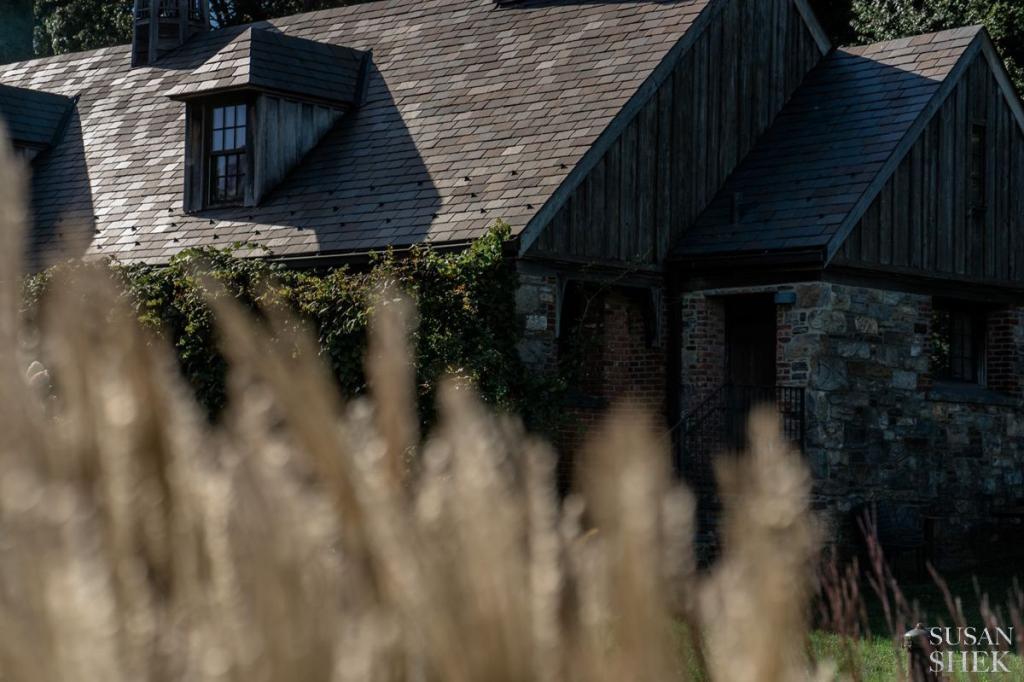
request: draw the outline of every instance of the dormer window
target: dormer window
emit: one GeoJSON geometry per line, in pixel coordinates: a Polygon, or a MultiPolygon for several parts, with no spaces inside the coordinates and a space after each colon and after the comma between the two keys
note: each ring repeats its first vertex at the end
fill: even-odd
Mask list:
{"type": "Polygon", "coordinates": [[[259,205],[296,165],[345,114],[360,104],[370,66],[369,53],[284,35],[268,29],[244,28],[197,69],[180,77],[167,96],[186,102],[184,208],[188,213],[217,208],[259,205]]]}
{"type": "Polygon", "coordinates": [[[210,109],[210,119],[208,124],[210,145],[208,159],[209,205],[235,205],[243,203],[245,196],[246,181],[248,174],[248,147],[247,104],[243,102],[213,106],[210,109]]]}

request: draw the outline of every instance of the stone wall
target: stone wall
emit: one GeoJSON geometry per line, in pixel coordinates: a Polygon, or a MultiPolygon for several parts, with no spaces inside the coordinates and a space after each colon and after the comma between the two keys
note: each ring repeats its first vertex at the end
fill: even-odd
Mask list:
{"type": "Polygon", "coordinates": [[[930,374],[929,357],[932,302],[929,296],[823,283],[795,285],[796,303],[780,311],[780,319],[789,328],[788,341],[780,344],[779,355],[792,369],[807,367],[806,384],[791,376],[789,382],[806,385],[809,426],[805,449],[817,481],[818,503],[842,515],[872,502],[884,501],[890,508],[906,508],[935,521],[936,542],[963,547],[974,531],[991,524],[993,508],[1018,504],[1024,500],[1024,421],[1018,386],[1022,341],[1019,309],[994,310],[989,316],[989,390],[945,387],[930,374]]]}
{"type": "Polygon", "coordinates": [[[956,389],[935,381],[930,372],[929,350],[932,301],[928,296],[820,282],[747,289],[706,291],[687,295],[684,300],[683,379],[685,390],[695,395],[714,382],[715,375],[725,380],[724,347],[715,344],[722,336],[713,301],[720,296],[764,291],[790,290],[795,294],[795,303],[777,306],[777,368],[778,384],[806,387],[807,415],[806,456],[815,475],[815,502],[838,530],[853,512],[877,502],[891,509],[909,510],[915,518],[931,520],[938,545],[962,546],[993,531],[993,509],[1024,503],[1024,413],[1021,396],[1024,349],[1024,309],[1007,307],[994,309],[988,316],[988,389],[956,389]]]}

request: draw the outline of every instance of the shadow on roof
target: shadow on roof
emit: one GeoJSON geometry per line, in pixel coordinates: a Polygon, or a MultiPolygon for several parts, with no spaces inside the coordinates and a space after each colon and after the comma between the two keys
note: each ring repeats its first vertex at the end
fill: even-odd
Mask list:
{"type": "Polygon", "coordinates": [[[84,255],[95,235],[96,221],[89,174],[83,142],[83,134],[79,112],[76,106],[71,113],[59,142],[56,146],[42,153],[34,162],[31,190],[32,198],[33,227],[29,233],[27,241],[29,268],[39,269],[59,261],[84,255]],[[46,173],[36,173],[35,168],[45,163],[46,173]]]}

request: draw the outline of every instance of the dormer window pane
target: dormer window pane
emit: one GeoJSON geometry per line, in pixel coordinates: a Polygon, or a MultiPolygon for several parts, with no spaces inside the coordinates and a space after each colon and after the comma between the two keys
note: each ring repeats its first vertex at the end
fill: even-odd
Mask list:
{"type": "Polygon", "coordinates": [[[213,107],[211,118],[210,159],[210,204],[236,204],[244,199],[247,159],[246,104],[232,104],[213,107]]]}

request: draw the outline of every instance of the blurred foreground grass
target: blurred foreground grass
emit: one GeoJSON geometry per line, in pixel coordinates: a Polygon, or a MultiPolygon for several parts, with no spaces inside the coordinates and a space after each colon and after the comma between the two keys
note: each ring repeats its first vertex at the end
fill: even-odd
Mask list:
{"type": "MultiPolygon", "coordinates": [[[[379,293],[365,365],[370,394],[357,398],[341,396],[302,320],[279,308],[252,315],[214,284],[206,286],[229,367],[227,408],[221,421],[210,424],[177,371],[170,349],[140,328],[103,267],[71,284],[52,283],[36,327],[18,315],[25,225],[25,179],[0,143],[0,679],[4,682],[608,682],[773,682],[832,680],[838,664],[853,680],[897,674],[896,653],[864,640],[864,663],[845,671],[842,639],[809,633],[816,591],[838,633],[861,628],[860,575],[822,577],[819,524],[809,508],[810,476],[802,458],[780,434],[776,415],[761,411],[751,419],[749,453],[720,460],[717,472],[723,499],[721,554],[706,573],[696,570],[694,497],[671,473],[667,438],[653,416],[620,405],[590,437],[572,495],[558,499],[552,448],[525,432],[515,416],[491,414],[465,382],[448,381],[439,393],[438,426],[421,434],[408,339],[416,320],[412,305],[394,290],[379,293]]],[[[914,616],[879,557],[874,569],[892,603],[885,613],[892,632],[901,632],[914,616]]],[[[1009,610],[1018,624],[1021,599],[1009,610]]]]}

